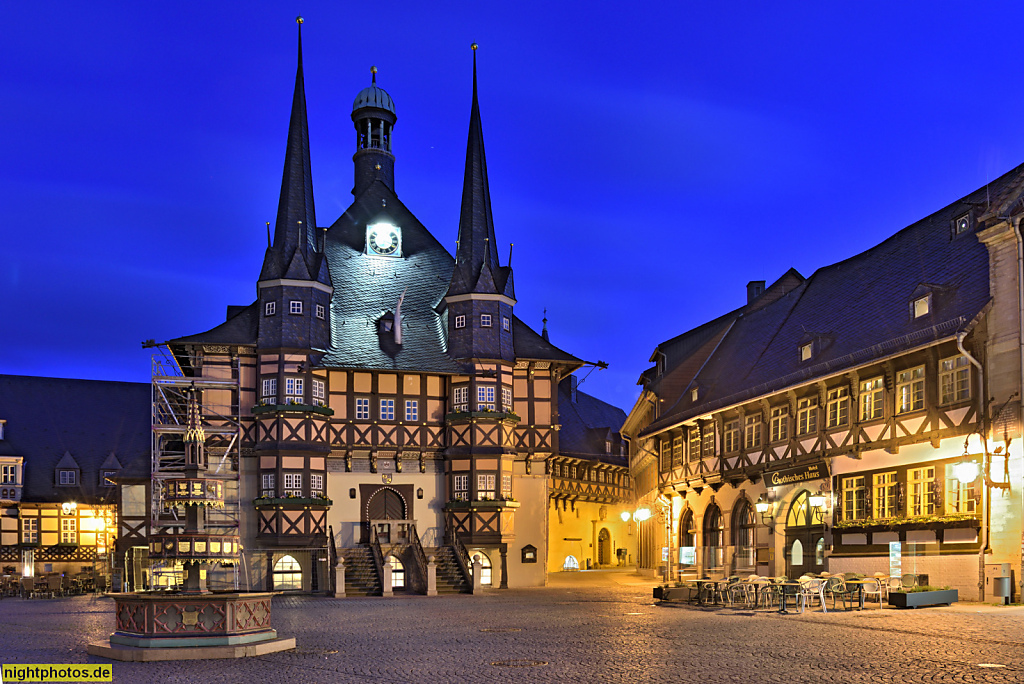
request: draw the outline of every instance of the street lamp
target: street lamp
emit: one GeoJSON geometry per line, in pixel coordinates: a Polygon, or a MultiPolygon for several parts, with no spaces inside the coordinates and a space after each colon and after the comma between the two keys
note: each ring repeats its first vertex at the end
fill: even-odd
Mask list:
{"type": "Polygon", "coordinates": [[[631,515],[629,511],[623,511],[620,515],[621,520],[624,522],[629,522],[631,515]]]}
{"type": "Polygon", "coordinates": [[[824,518],[827,511],[826,502],[826,497],[819,488],[818,492],[809,497],[809,502],[814,520],[819,523],[824,523],[824,518]]]}
{"type": "Polygon", "coordinates": [[[768,499],[766,495],[762,494],[755,503],[755,511],[759,514],[761,521],[768,529],[768,534],[773,534],[774,530],[773,525],[773,515],[774,503],[768,499]]]}
{"type": "Polygon", "coordinates": [[[972,460],[968,460],[966,452],[963,460],[952,466],[952,475],[961,483],[970,483],[975,481],[978,477],[980,471],[978,463],[972,460]]]}
{"type": "Polygon", "coordinates": [[[637,509],[633,515],[634,520],[641,522],[647,521],[651,518],[652,514],[649,508],[641,508],[637,509]]]}

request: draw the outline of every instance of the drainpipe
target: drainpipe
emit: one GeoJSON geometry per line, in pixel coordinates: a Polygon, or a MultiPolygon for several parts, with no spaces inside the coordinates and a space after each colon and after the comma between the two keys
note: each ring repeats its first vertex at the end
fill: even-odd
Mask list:
{"type": "Polygon", "coordinates": [[[982,534],[982,542],[979,554],[979,600],[985,600],[985,556],[990,552],[990,533],[991,505],[989,469],[989,457],[987,441],[985,413],[987,393],[982,365],[964,348],[963,341],[967,333],[960,330],[956,335],[957,348],[978,371],[980,389],[978,399],[978,432],[981,438],[983,449],[982,478],[983,482],[982,493],[982,507],[983,523],[981,528],[982,534]]]}

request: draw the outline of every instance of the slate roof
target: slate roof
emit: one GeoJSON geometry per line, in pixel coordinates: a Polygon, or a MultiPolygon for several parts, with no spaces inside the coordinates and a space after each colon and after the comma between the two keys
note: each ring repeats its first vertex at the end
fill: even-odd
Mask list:
{"type": "Polygon", "coordinates": [[[558,361],[573,364],[582,365],[583,361],[553,345],[517,317],[513,316],[513,329],[514,351],[517,359],[543,360],[558,361]]]}
{"type": "Polygon", "coordinates": [[[819,377],[836,374],[850,368],[949,337],[968,328],[990,301],[988,249],[978,241],[975,230],[953,237],[952,220],[979,206],[988,207],[991,198],[1000,198],[1006,206],[1020,206],[1017,199],[1024,185],[1024,164],[982,188],[901,231],[867,251],[843,261],[817,270],[807,281],[764,308],[740,315],[707,365],[694,380],[701,394],[695,404],[685,394],[676,406],[641,433],[650,434],[696,416],[819,377]],[[928,288],[934,292],[932,313],[915,320],[911,315],[911,299],[928,288]],[[815,339],[821,348],[810,361],[800,362],[799,346],[815,339]]]}
{"type": "Polygon", "coordinates": [[[0,375],[0,417],[6,420],[4,439],[0,439],[0,454],[24,457],[22,502],[61,502],[73,500],[82,503],[112,502],[114,488],[99,486],[99,473],[112,454],[123,467],[120,474],[149,473],[151,435],[150,384],[4,375],[0,375]],[[79,485],[72,487],[55,487],[55,470],[59,462],[69,460],[80,468],[79,485]]]}
{"type": "Polygon", "coordinates": [[[228,306],[228,319],[224,322],[205,332],[173,339],[167,342],[172,345],[193,344],[218,344],[255,345],[257,340],[258,324],[259,320],[258,311],[258,301],[246,307],[228,306]]]}
{"type": "Polygon", "coordinates": [[[620,454],[619,447],[621,440],[619,433],[627,414],[621,409],[577,389],[575,402],[571,401],[573,376],[569,376],[560,381],[558,402],[560,427],[559,436],[559,455],[598,461],[621,466],[628,466],[628,457],[620,454]],[[606,440],[613,441],[613,453],[606,453],[606,440]]]}

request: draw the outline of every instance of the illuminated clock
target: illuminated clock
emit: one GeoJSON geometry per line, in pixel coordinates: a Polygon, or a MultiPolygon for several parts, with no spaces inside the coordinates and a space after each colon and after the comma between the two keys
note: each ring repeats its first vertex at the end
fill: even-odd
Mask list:
{"type": "Polygon", "coordinates": [[[965,215],[956,219],[955,224],[955,233],[959,235],[968,231],[970,227],[970,219],[969,215],[965,215]]]}
{"type": "Polygon", "coordinates": [[[381,256],[389,256],[394,257],[401,256],[401,231],[399,227],[385,223],[368,225],[366,237],[368,253],[381,256]]]}

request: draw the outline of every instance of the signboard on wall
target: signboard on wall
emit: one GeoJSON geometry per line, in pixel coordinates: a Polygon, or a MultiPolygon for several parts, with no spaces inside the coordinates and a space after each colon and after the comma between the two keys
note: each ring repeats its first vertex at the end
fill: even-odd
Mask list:
{"type": "Polygon", "coordinates": [[[679,563],[683,565],[696,565],[696,547],[692,546],[685,547],[680,547],[679,552],[679,563]]]}
{"type": "Polygon", "coordinates": [[[669,548],[667,547],[662,547],[662,561],[666,563],[669,559],[669,548]]]}
{"type": "Polygon", "coordinates": [[[765,472],[764,477],[765,485],[771,487],[801,483],[813,480],[822,479],[826,477],[824,467],[822,462],[815,463],[771,472],[765,472]]]}
{"type": "Polygon", "coordinates": [[[890,577],[899,577],[902,575],[901,564],[901,542],[897,541],[893,542],[889,542],[889,555],[890,577]]]}

